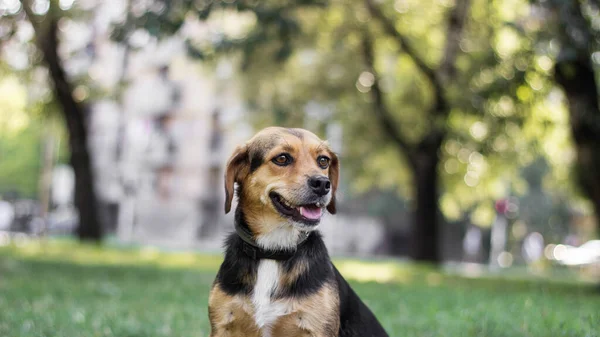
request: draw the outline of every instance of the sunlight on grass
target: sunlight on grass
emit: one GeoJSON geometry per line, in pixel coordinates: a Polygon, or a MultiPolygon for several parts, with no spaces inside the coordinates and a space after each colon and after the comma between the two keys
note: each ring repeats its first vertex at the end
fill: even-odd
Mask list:
{"type": "MultiPolygon", "coordinates": [[[[18,244],[11,244],[0,248],[0,253],[4,251],[16,257],[46,261],[65,261],[85,265],[149,265],[164,268],[188,268],[216,272],[222,260],[222,256],[195,252],[173,252],[163,251],[154,247],[130,248],[115,247],[87,244],[83,244],[69,240],[28,240],[20,240],[18,244]]],[[[413,264],[388,261],[363,261],[356,259],[334,259],[335,265],[347,279],[361,282],[394,283],[412,283],[417,275],[419,279],[425,278],[428,269],[413,264]]],[[[439,284],[438,280],[427,278],[427,284],[439,284]]]]}
{"type": "Polygon", "coordinates": [[[347,278],[361,282],[367,282],[371,281],[381,283],[395,282],[402,283],[408,283],[412,280],[412,276],[407,270],[403,270],[396,265],[391,263],[382,263],[364,262],[352,260],[348,261],[343,261],[336,260],[335,264],[342,275],[347,278]]]}
{"type": "Polygon", "coordinates": [[[17,257],[49,261],[65,261],[88,265],[151,265],[166,268],[191,268],[205,270],[216,270],[223,259],[220,255],[200,254],[193,252],[165,252],[153,247],[146,247],[138,249],[120,248],[89,244],[82,244],[66,240],[53,240],[49,241],[35,240],[28,240],[0,248],[0,252],[5,251],[17,257]]]}
{"type": "MultiPolygon", "coordinates": [[[[205,271],[215,275],[223,259],[222,254],[212,254],[195,251],[167,251],[152,247],[125,247],[108,244],[104,245],[84,244],[71,240],[62,239],[42,240],[22,238],[0,247],[0,253],[13,258],[54,262],[66,262],[92,266],[153,266],[161,268],[173,268],[205,271]]],[[[481,269],[475,276],[460,270],[447,270],[442,271],[428,265],[390,259],[376,260],[369,260],[354,258],[334,258],[333,262],[343,276],[349,280],[364,283],[373,282],[382,284],[386,283],[409,284],[422,284],[432,287],[439,286],[443,284],[464,284],[467,279],[493,281],[500,279],[527,282],[531,283],[543,280],[551,283],[582,284],[581,280],[566,276],[531,275],[523,272],[512,272],[506,271],[501,275],[481,269]]]]}
{"type": "Polygon", "coordinates": [[[432,273],[427,274],[426,279],[428,285],[431,286],[437,286],[441,284],[443,280],[443,276],[439,273],[432,272],[432,273]]]}

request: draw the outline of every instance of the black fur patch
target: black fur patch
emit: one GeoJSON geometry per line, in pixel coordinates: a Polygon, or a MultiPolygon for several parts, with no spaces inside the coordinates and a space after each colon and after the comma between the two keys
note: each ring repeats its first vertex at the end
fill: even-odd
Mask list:
{"type": "Polygon", "coordinates": [[[249,152],[250,162],[250,171],[251,173],[255,171],[264,163],[265,159],[265,154],[276,145],[276,141],[272,139],[268,139],[264,140],[260,140],[252,144],[249,152]]]}
{"type": "Polygon", "coordinates": [[[278,298],[307,296],[316,292],[326,283],[333,282],[334,278],[333,270],[325,245],[319,232],[311,232],[307,240],[300,245],[295,255],[290,259],[282,263],[282,270],[286,273],[292,271],[296,264],[305,260],[308,264],[308,270],[299,276],[297,280],[291,286],[280,289],[278,298]]]}
{"type": "Polygon", "coordinates": [[[229,295],[243,294],[248,295],[252,292],[253,284],[244,282],[248,279],[248,275],[256,275],[257,269],[256,261],[252,260],[241,251],[241,245],[243,241],[234,232],[226,239],[226,246],[231,247],[227,251],[223,262],[217,275],[217,281],[223,291],[229,295]]]}
{"type": "Polygon", "coordinates": [[[250,164],[250,171],[251,173],[255,171],[264,163],[264,159],[262,154],[258,154],[257,152],[252,158],[250,164]]]}

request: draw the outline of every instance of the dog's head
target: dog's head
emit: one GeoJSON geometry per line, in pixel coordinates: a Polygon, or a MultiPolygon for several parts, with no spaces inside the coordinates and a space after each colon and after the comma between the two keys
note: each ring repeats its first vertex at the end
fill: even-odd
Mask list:
{"type": "Polygon", "coordinates": [[[336,213],[335,193],[337,188],[339,173],[339,163],[337,157],[329,148],[327,143],[308,131],[301,129],[289,129],[278,127],[269,127],[261,131],[243,145],[236,148],[227,165],[225,176],[225,213],[229,212],[234,192],[234,182],[239,184],[239,202],[247,222],[255,233],[267,233],[274,226],[290,225],[300,230],[313,230],[319,223],[325,208],[332,214],[336,213]]]}

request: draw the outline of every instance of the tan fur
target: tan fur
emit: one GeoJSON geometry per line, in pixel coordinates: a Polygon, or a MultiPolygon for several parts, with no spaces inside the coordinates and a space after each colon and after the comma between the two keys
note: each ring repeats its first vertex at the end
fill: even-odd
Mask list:
{"type": "MultiPolygon", "coordinates": [[[[291,313],[281,317],[274,323],[270,335],[274,337],[303,336],[326,337],[337,336],[339,328],[338,296],[335,287],[331,285],[324,285],[318,292],[303,298],[282,300],[289,306],[291,313]]],[[[209,299],[209,316],[211,324],[211,337],[262,337],[261,332],[256,325],[253,318],[254,311],[249,298],[240,296],[228,296],[216,284],[211,291],[209,299]]]]}
{"type": "Polygon", "coordinates": [[[253,316],[253,311],[251,303],[249,299],[241,296],[230,296],[223,292],[217,283],[212,289],[209,298],[209,317],[211,324],[211,337],[237,337],[241,336],[254,337],[261,337],[260,331],[256,325],[253,316]]]}
{"type": "Polygon", "coordinates": [[[339,328],[338,296],[336,289],[329,285],[325,285],[316,293],[304,298],[294,300],[292,306],[294,310],[291,314],[281,317],[274,325],[272,332],[272,336],[276,337],[293,336],[337,336],[339,328]]]}
{"type": "Polygon", "coordinates": [[[308,261],[304,260],[300,260],[302,261],[297,262],[295,266],[287,273],[282,274],[280,281],[281,284],[288,287],[293,285],[302,274],[308,272],[309,266],[308,261]]]}

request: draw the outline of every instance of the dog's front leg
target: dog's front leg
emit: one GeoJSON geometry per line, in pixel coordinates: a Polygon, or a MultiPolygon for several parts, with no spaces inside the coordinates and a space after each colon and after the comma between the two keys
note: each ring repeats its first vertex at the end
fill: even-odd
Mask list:
{"type": "Polygon", "coordinates": [[[239,296],[230,296],[220,289],[217,283],[211,291],[209,298],[209,306],[208,311],[211,328],[210,337],[237,337],[241,336],[254,337],[261,337],[261,333],[255,322],[250,309],[248,300],[239,296]]]}

